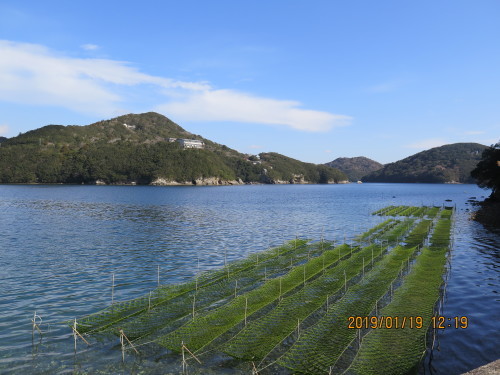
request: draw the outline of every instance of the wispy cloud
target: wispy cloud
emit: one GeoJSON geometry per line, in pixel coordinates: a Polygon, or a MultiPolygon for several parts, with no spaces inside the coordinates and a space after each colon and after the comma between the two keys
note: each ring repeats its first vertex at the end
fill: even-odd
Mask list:
{"type": "Polygon", "coordinates": [[[0,125],[0,136],[6,135],[9,131],[9,129],[8,125],[0,125]]]}
{"type": "MultiPolygon", "coordinates": [[[[225,121],[286,126],[300,131],[323,132],[338,126],[348,125],[352,117],[303,108],[301,102],[262,97],[230,89],[215,89],[206,82],[192,82],[151,75],[142,72],[129,63],[107,59],[83,58],[76,58],[65,56],[39,45],[0,40],[0,100],[31,105],[48,105],[62,107],[79,112],[105,116],[118,114],[123,107],[132,106],[136,103],[126,103],[132,85],[135,90],[148,88],[152,100],[143,110],[155,109],[177,120],[202,121],[225,121]]],[[[81,47],[90,50],[97,49],[97,45],[88,44],[81,47]]]]}
{"type": "Polygon", "coordinates": [[[85,50],[90,51],[98,50],[100,47],[98,45],[94,44],[84,44],[80,46],[82,47],[81,48],[85,50]]]}
{"type": "Polygon", "coordinates": [[[175,118],[187,121],[226,121],[288,126],[297,130],[316,132],[328,131],[334,127],[348,125],[352,118],[348,116],[331,114],[327,112],[311,110],[301,108],[301,103],[295,101],[281,100],[259,97],[242,92],[226,89],[219,90],[206,90],[190,94],[182,100],[174,101],[158,106],[159,110],[170,114],[175,118]]]}
{"type": "Polygon", "coordinates": [[[429,139],[423,140],[410,144],[406,145],[407,148],[417,149],[421,149],[423,150],[441,146],[450,143],[442,139],[435,138],[431,138],[429,139]]]}

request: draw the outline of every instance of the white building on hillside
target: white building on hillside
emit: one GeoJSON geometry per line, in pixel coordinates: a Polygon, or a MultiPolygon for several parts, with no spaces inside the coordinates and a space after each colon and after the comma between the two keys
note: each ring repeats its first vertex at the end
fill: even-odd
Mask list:
{"type": "Polygon", "coordinates": [[[204,148],[204,142],[200,140],[190,139],[178,139],[177,141],[180,143],[183,148],[195,148],[200,149],[204,148]]]}
{"type": "Polygon", "coordinates": [[[169,138],[168,138],[168,142],[173,142],[177,141],[181,146],[181,147],[185,149],[190,148],[203,149],[204,147],[204,142],[200,140],[192,139],[169,138]]]}

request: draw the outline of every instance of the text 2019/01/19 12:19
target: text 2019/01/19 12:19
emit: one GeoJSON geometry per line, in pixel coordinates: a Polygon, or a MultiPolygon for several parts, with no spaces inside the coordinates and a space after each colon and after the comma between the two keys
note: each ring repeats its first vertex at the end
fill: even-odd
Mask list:
{"type": "MultiPolygon", "coordinates": [[[[348,319],[348,329],[383,329],[396,329],[413,328],[418,329],[427,328],[429,324],[425,324],[425,319],[421,316],[350,316],[348,319]]],[[[432,316],[430,322],[432,328],[437,329],[453,328],[460,329],[464,329],[468,327],[469,322],[467,316],[456,316],[452,317],[436,316],[432,316]]]]}

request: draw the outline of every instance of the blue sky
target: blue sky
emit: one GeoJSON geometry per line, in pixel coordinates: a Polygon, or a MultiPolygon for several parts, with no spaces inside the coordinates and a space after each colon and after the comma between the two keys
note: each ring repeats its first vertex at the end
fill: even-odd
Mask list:
{"type": "Polygon", "coordinates": [[[476,142],[488,145],[498,141],[500,134],[500,0],[371,1],[270,0],[102,1],[22,1],[0,0],[0,135],[9,137],[47,124],[84,125],[123,114],[155,111],[164,114],[187,130],[246,153],[273,151],[308,162],[323,163],[339,157],[366,156],[383,163],[391,162],[432,147],[455,142],[476,142]]]}

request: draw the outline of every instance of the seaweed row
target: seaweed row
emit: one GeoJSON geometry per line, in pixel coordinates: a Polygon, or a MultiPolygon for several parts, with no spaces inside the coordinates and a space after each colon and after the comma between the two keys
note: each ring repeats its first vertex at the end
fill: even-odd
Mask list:
{"type": "Polygon", "coordinates": [[[410,230],[414,224],[417,219],[408,218],[398,222],[391,230],[384,233],[377,239],[395,244],[400,242],[400,241],[410,230]]]}
{"type": "Polygon", "coordinates": [[[385,216],[399,216],[414,217],[418,217],[422,218],[426,216],[430,218],[434,218],[441,209],[441,207],[435,206],[420,206],[422,207],[401,205],[399,206],[389,206],[378,210],[372,213],[372,215],[385,216]]]}
{"type": "Polygon", "coordinates": [[[363,233],[357,236],[356,236],[355,240],[357,241],[361,241],[366,239],[370,239],[377,235],[378,234],[382,233],[388,230],[398,223],[399,222],[393,219],[388,219],[380,223],[363,233]]]}

